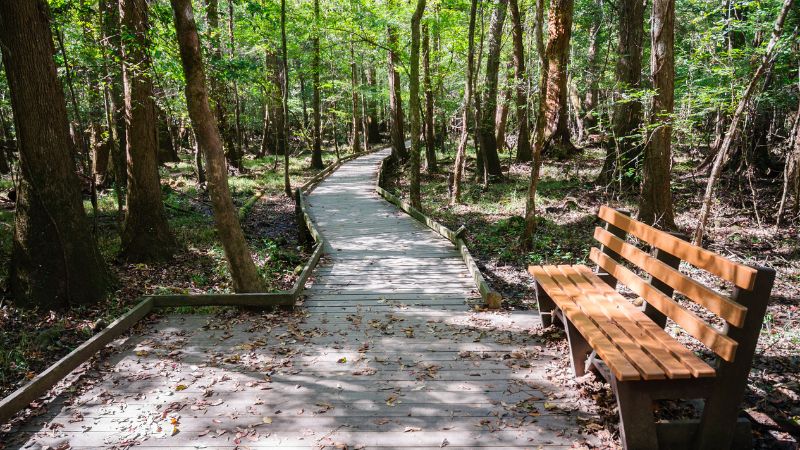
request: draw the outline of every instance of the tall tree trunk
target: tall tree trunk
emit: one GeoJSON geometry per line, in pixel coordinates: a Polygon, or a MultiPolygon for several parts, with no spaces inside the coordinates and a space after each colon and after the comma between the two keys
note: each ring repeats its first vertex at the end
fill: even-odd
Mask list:
{"type": "Polygon", "coordinates": [[[574,0],[552,0],[548,13],[548,24],[549,36],[545,52],[547,59],[548,82],[545,117],[546,123],[544,153],[559,158],[564,158],[575,152],[577,148],[572,144],[569,129],[567,100],[568,90],[568,77],[567,73],[569,60],[571,32],[573,17],[574,0]]]}
{"type": "Polygon", "coordinates": [[[641,89],[642,56],[643,50],[643,31],[645,3],[641,0],[618,0],[618,25],[619,29],[618,56],[615,73],[618,88],[615,98],[613,116],[613,140],[607,144],[605,161],[597,181],[600,184],[609,184],[619,178],[622,182],[622,187],[629,189],[635,185],[635,168],[642,152],[639,129],[641,124],[642,106],[636,94],[641,89]]]}
{"type": "Polygon", "coordinates": [[[210,109],[199,39],[193,13],[191,0],[171,0],[181,59],[186,80],[186,102],[198,144],[206,156],[208,181],[217,229],[228,261],[233,281],[235,292],[263,292],[264,286],[259,276],[240,225],[236,209],[233,204],[228,183],[226,166],[222,143],[215,118],[210,109]]]}
{"type": "Polygon", "coordinates": [[[518,125],[516,162],[530,162],[532,158],[532,153],[530,141],[527,85],[528,83],[525,65],[525,55],[523,41],[523,31],[522,26],[524,18],[518,4],[518,0],[509,0],[509,6],[512,23],[513,55],[515,73],[514,73],[516,96],[516,110],[518,125]]]}
{"type": "Polygon", "coordinates": [[[792,7],[793,0],[784,0],[781,10],[777,18],[773,29],[771,38],[765,50],[760,64],[753,75],[751,80],[742,96],[729,124],[725,137],[718,152],[708,179],[702,203],[699,222],[692,239],[695,245],[701,245],[705,226],[710,214],[715,185],[720,176],[724,163],[727,158],[737,134],[740,120],[749,103],[752,96],[756,90],[760,80],[773,64],[777,45],[783,30],[785,20],[792,7]]]}
{"type": "MultiPolygon", "coordinates": [[[[400,76],[397,67],[399,60],[396,52],[398,48],[397,35],[397,30],[391,24],[387,28],[387,43],[389,48],[388,55],[388,71],[390,102],[391,130],[390,128],[392,151],[395,158],[401,161],[405,161],[408,157],[408,152],[405,145],[404,122],[404,117],[402,105],[401,88],[400,76]]],[[[393,0],[388,0],[388,6],[390,10],[393,6],[393,0]]]]}
{"type": "Polygon", "coordinates": [[[9,285],[14,298],[20,305],[43,308],[57,308],[77,304],[92,304],[102,299],[109,287],[110,281],[104,262],[96,246],[84,209],[73,157],[64,95],[56,74],[53,43],[49,20],[49,7],[45,0],[20,0],[12,2],[0,2],[0,49],[9,87],[19,153],[20,176],[14,231],[9,285]]]}
{"type": "Polygon", "coordinates": [[[436,144],[434,118],[434,94],[431,80],[430,57],[431,52],[429,27],[427,23],[423,25],[423,61],[424,75],[423,75],[425,95],[425,138],[426,160],[426,171],[429,173],[434,173],[438,171],[435,147],[436,144]]]}
{"type": "Polygon", "coordinates": [[[359,87],[357,66],[355,58],[354,45],[352,41],[350,43],[350,55],[351,59],[350,63],[351,73],[352,116],[352,120],[351,151],[352,153],[356,153],[360,151],[361,144],[360,135],[361,124],[360,109],[358,90],[359,87]]]}
{"type": "Polygon", "coordinates": [[[284,148],[284,172],[284,192],[288,197],[292,197],[292,192],[289,174],[289,156],[290,150],[289,141],[290,137],[288,99],[289,93],[289,81],[288,56],[286,30],[286,0],[281,0],[281,13],[280,17],[281,33],[281,53],[283,80],[282,91],[283,132],[284,148]]]}
{"type": "Polygon", "coordinates": [[[115,191],[118,202],[118,208],[121,214],[124,201],[123,188],[127,186],[127,176],[125,150],[127,146],[124,116],[124,103],[122,91],[122,78],[121,67],[116,61],[121,52],[121,43],[119,31],[119,9],[117,0],[100,0],[99,7],[101,19],[101,36],[103,60],[103,67],[105,75],[104,92],[106,111],[106,122],[109,134],[111,165],[113,173],[115,191]]]}
{"type": "MultiPolygon", "coordinates": [[[[367,130],[368,142],[372,144],[378,143],[381,139],[380,132],[378,114],[378,108],[374,99],[370,99],[368,103],[368,123],[367,130]]],[[[367,78],[367,84],[369,85],[371,92],[376,92],[377,88],[376,71],[373,65],[366,70],[367,78]]]]}
{"type": "Polygon", "coordinates": [[[462,127],[452,174],[453,179],[449,205],[454,206],[460,202],[461,186],[461,182],[464,172],[466,157],[466,148],[469,136],[469,127],[472,122],[473,74],[475,63],[474,59],[475,35],[475,30],[478,0],[471,0],[470,9],[468,33],[468,45],[466,75],[464,94],[464,105],[462,117],[462,127]]]}
{"type": "MultiPolygon", "coordinates": [[[[211,97],[214,103],[215,114],[224,142],[226,159],[232,167],[241,168],[241,158],[237,151],[236,147],[227,118],[227,110],[225,102],[229,95],[227,85],[221,77],[212,70],[212,75],[210,79],[211,91],[211,97]]],[[[210,59],[218,64],[223,60],[219,21],[218,0],[204,0],[206,5],[206,17],[209,33],[210,59]]]]}
{"type": "Polygon", "coordinates": [[[651,21],[651,67],[652,85],[656,94],[652,97],[650,125],[651,131],[644,153],[642,188],[639,212],[639,220],[666,229],[675,229],[674,215],[670,185],[671,163],[672,116],[674,105],[674,38],[675,0],[654,0],[651,21]]]}
{"type": "Polygon", "coordinates": [[[151,61],[148,53],[149,43],[146,34],[150,26],[148,16],[146,0],[119,0],[120,16],[123,33],[123,79],[125,103],[125,118],[127,141],[127,168],[128,174],[127,207],[122,235],[122,256],[130,262],[144,262],[169,259],[175,251],[177,244],[168,224],[162,201],[158,169],[159,140],[158,135],[158,120],[154,98],[151,69],[151,61]]]}
{"type": "Polygon", "coordinates": [[[321,66],[320,61],[320,13],[319,0],[314,0],[314,32],[312,40],[313,54],[312,62],[313,112],[313,143],[311,165],[312,169],[320,169],[324,168],[322,157],[321,115],[320,75],[321,66]]]}
{"type": "Polygon", "coordinates": [[[542,162],[542,154],[545,143],[546,117],[548,90],[549,85],[548,81],[549,73],[547,69],[547,57],[543,40],[543,22],[544,0],[537,0],[536,7],[536,18],[535,39],[541,67],[540,76],[540,85],[536,128],[534,134],[533,160],[526,204],[525,215],[525,225],[520,247],[524,250],[529,250],[532,242],[532,238],[536,228],[536,207],[535,200],[542,162]]]}
{"type": "Polygon", "coordinates": [[[271,50],[266,52],[266,59],[267,71],[270,75],[267,85],[267,99],[266,106],[268,110],[272,144],[271,147],[274,151],[275,155],[284,155],[287,151],[287,142],[284,124],[289,119],[283,115],[283,68],[280,57],[271,50]]]}
{"type": "Polygon", "coordinates": [[[511,70],[513,66],[509,65],[509,70],[507,73],[506,82],[506,86],[503,92],[500,103],[498,104],[495,119],[496,147],[499,152],[504,151],[506,140],[506,130],[511,100],[513,93],[513,87],[511,70]]]}
{"type": "Polygon", "coordinates": [[[495,124],[497,103],[498,85],[498,77],[503,24],[505,19],[508,0],[495,0],[489,34],[484,93],[484,99],[481,106],[482,117],[480,124],[480,149],[484,159],[485,169],[489,179],[499,179],[503,177],[496,141],[495,124]]]}
{"type": "MultiPolygon", "coordinates": [[[[589,45],[587,53],[587,79],[588,83],[583,102],[582,118],[584,130],[590,135],[598,123],[596,109],[598,105],[599,91],[599,81],[600,77],[599,56],[601,25],[603,21],[603,7],[602,0],[594,0],[592,15],[593,20],[589,29],[589,45]]],[[[624,0],[617,0],[623,3],[624,0]]],[[[576,110],[576,114],[580,113],[576,110]]]]}
{"type": "MultiPolygon", "coordinates": [[[[243,133],[241,119],[241,103],[239,94],[239,90],[237,78],[235,76],[232,81],[233,85],[234,115],[235,120],[234,125],[234,144],[236,148],[235,155],[238,160],[239,164],[238,168],[243,169],[241,161],[244,155],[243,146],[243,133]]],[[[230,52],[231,60],[235,59],[235,50],[236,52],[234,29],[234,13],[233,0],[228,0],[228,25],[230,52]]]]}
{"type": "Polygon", "coordinates": [[[425,7],[426,0],[417,0],[416,8],[412,16],[411,23],[410,75],[410,93],[409,106],[411,118],[410,130],[411,134],[410,177],[410,202],[413,207],[421,210],[420,185],[420,158],[421,150],[420,135],[421,125],[419,92],[420,26],[425,7]]]}

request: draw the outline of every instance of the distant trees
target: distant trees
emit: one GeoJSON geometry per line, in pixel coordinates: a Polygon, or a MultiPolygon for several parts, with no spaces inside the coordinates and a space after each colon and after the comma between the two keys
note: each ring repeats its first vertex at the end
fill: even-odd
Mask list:
{"type": "Polygon", "coordinates": [[[479,134],[478,174],[483,176],[485,184],[491,179],[501,179],[503,175],[497,148],[495,121],[498,91],[498,75],[500,64],[500,56],[503,25],[505,21],[508,0],[495,0],[488,37],[488,48],[485,81],[478,134],[479,134]]]}
{"type": "MultiPolygon", "coordinates": [[[[397,54],[398,48],[398,42],[397,31],[394,26],[388,24],[387,29],[388,80],[389,98],[390,120],[390,140],[395,158],[404,161],[408,158],[408,152],[405,145],[404,116],[402,105],[401,86],[400,76],[398,67],[399,59],[397,54]]],[[[387,5],[389,10],[393,8],[394,0],[388,0],[387,5]]]]}
{"type": "Polygon", "coordinates": [[[419,91],[420,85],[419,75],[420,57],[420,26],[425,7],[426,0],[417,0],[416,7],[411,19],[410,79],[410,95],[409,106],[411,117],[411,144],[410,167],[410,197],[411,205],[417,209],[421,209],[420,188],[420,160],[421,146],[420,142],[421,124],[419,91]]]}
{"type": "Polygon", "coordinates": [[[45,308],[56,308],[80,304],[92,304],[102,299],[110,285],[110,278],[98,249],[83,207],[79,181],[75,173],[74,148],[70,135],[64,94],[56,73],[53,41],[49,25],[49,8],[46,0],[21,0],[12,2],[0,2],[0,48],[10,91],[19,153],[20,175],[13,241],[10,286],[15,299],[22,305],[45,308]]]}

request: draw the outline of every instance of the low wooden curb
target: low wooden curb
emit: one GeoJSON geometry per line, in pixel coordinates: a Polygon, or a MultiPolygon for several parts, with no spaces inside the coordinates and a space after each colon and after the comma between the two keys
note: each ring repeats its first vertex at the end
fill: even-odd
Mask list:
{"type": "MultiPolygon", "coordinates": [[[[315,185],[332,173],[345,162],[366,154],[366,152],[347,156],[330,165],[296,190],[296,202],[304,224],[314,241],[314,250],[291,289],[287,291],[260,293],[180,295],[154,295],[142,297],[139,303],[103,330],[92,337],[27,383],[0,401],[0,423],[6,422],[18,412],[26,408],[30,403],[48,392],[53,386],[83,363],[87,361],[98,351],[131,328],[155,308],[162,308],[186,306],[195,307],[210,306],[281,307],[293,307],[305,288],[305,284],[324,253],[325,239],[317,228],[309,211],[305,198],[315,185]]],[[[239,212],[241,219],[258,199],[264,194],[265,190],[261,190],[246,202],[239,212]]]]}
{"type": "Polygon", "coordinates": [[[379,195],[454,244],[461,255],[484,301],[485,306],[492,309],[500,309],[502,301],[502,295],[489,286],[476,264],[461,236],[465,230],[463,226],[455,232],[437,222],[412,206],[409,202],[403,200],[383,188],[385,177],[385,172],[388,166],[387,162],[392,156],[390,155],[382,160],[379,167],[378,181],[375,189],[379,195]]]}

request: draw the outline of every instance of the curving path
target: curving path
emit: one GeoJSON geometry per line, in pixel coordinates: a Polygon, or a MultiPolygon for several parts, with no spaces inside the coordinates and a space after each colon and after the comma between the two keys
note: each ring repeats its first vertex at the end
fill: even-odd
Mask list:
{"type": "Polygon", "coordinates": [[[511,448],[568,448],[585,443],[587,438],[577,432],[577,423],[595,419],[580,412],[561,388],[548,381],[559,356],[546,349],[530,331],[539,321],[532,313],[475,313],[470,306],[480,300],[463,262],[451,244],[380,198],[373,190],[379,163],[388,149],[346,163],[308,196],[314,218],[330,246],[299,311],[257,315],[232,313],[227,316],[171,314],[160,317],[133,336],[119,341],[113,353],[86,374],[77,373],[65,383],[74,383],[75,395],[58,397],[38,416],[6,435],[8,448],[244,448],[511,448]]]}

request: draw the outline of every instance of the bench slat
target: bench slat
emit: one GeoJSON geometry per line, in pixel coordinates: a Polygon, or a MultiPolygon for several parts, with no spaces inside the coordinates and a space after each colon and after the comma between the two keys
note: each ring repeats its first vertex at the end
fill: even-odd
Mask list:
{"type": "MultiPolygon", "coordinates": [[[[596,275],[587,276],[579,270],[581,266],[558,266],[583,292],[581,306],[590,316],[601,315],[605,317],[607,322],[620,329],[632,339],[632,343],[637,346],[638,352],[633,353],[626,351],[627,355],[632,357],[639,354],[633,363],[639,366],[638,362],[642,355],[648,360],[653,362],[659,367],[659,371],[671,379],[691,378],[692,373],[688,367],[666,349],[664,345],[647,331],[640,326],[639,322],[653,322],[643,314],[634,320],[624,309],[631,303],[607,285],[603,288],[595,285],[588,278],[596,275]]],[[[660,334],[667,334],[662,329],[660,334]]],[[[643,378],[647,379],[643,372],[643,378]]]]}
{"type": "Polygon", "coordinates": [[[634,220],[622,214],[607,206],[602,206],[598,215],[604,221],[626,231],[630,234],[691,264],[733,283],[738,287],[748,290],[752,290],[757,272],[754,268],[736,263],[727,258],[692,244],[640,222],[634,220]]]}
{"type": "Polygon", "coordinates": [[[616,378],[621,381],[635,381],[641,379],[640,373],[608,339],[604,333],[580,309],[571,297],[567,296],[541,266],[530,266],[529,271],[563,313],[579,330],[588,343],[607,364],[616,378]]]}
{"type": "Polygon", "coordinates": [[[613,251],[681,293],[693,301],[719,316],[735,327],[742,327],[747,313],[747,308],[688,277],[664,263],[649,255],[635,246],[625,242],[602,228],[596,227],[594,237],[601,244],[613,251]]]}
{"type": "MultiPolygon", "coordinates": [[[[626,300],[618,303],[623,313],[651,336],[677,359],[689,369],[693,377],[712,377],[716,375],[716,371],[708,364],[669,335],[639,309],[626,300]]],[[[588,266],[579,265],[575,268],[611,301],[620,295],[594,273],[588,266]]]]}
{"type": "Polygon", "coordinates": [[[620,329],[612,322],[606,318],[601,306],[586,298],[588,294],[573,283],[564,272],[561,266],[545,266],[545,271],[559,284],[561,288],[598,327],[608,337],[610,341],[637,369],[644,380],[666,379],[666,375],[661,367],[620,329]]]}
{"type": "Polygon", "coordinates": [[[669,317],[690,334],[708,347],[724,360],[730,362],[734,360],[737,342],[712,327],[695,314],[682,306],[677,302],[643,280],[630,270],[614,261],[609,256],[602,253],[596,248],[592,248],[590,252],[590,259],[612,276],[624,284],[635,293],[643,298],[660,311],[669,317]]]}

